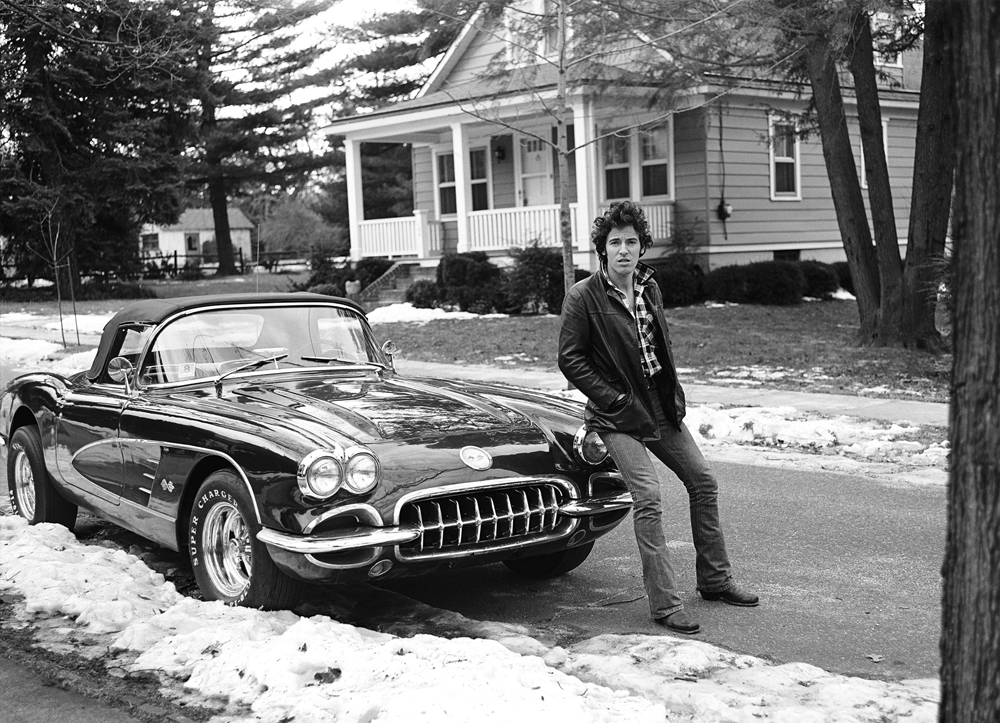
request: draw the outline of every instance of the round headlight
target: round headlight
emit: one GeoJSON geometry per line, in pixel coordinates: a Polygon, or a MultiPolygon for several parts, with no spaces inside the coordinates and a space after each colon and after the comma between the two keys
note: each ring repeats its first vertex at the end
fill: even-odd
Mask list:
{"type": "Polygon", "coordinates": [[[357,494],[363,494],[374,488],[378,482],[380,469],[380,465],[374,455],[367,451],[359,451],[352,453],[348,450],[349,458],[346,466],[345,487],[350,491],[357,494]]]}
{"type": "Polygon", "coordinates": [[[334,452],[320,450],[307,455],[300,465],[297,479],[300,490],[309,497],[324,499],[334,495],[340,487],[344,477],[342,464],[334,452]]]}
{"type": "Polygon", "coordinates": [[[609,454],[607,449],[597,432],[593,430],[589,430],[584,426],[579,429],[574,438],[574,451],[578,461],[586,465],[595,466],[601,464],[608,458],[609,454]]]}

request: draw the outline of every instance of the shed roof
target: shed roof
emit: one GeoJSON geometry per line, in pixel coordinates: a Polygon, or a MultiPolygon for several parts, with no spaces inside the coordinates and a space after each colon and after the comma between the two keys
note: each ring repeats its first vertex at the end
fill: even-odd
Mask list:
{"type": "MultiPolygon", "coordinates": [[[[178,223],[161,227],[165,231],[214,231],[215,226],[212,208],[192,208],[184,211],[181,215],[178,223]]],[[[251,229],[255,226],[240,208],[228,208],[229,229],[251,229]]]]}

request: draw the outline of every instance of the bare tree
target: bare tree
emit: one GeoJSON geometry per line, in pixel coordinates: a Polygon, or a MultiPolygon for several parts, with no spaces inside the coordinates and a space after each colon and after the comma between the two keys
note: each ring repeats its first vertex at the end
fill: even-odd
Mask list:
{"type": "Polygon", "coordinates": [[[951,435],[952,446],[942,620],[942,696],[939,719],[944,723],[992,723],[1000,719],[1000,132],[1000,6],[993,0],[955,0],[948,3],[950,37],[957,67],[958,154],[954,218],[955,270],[953,323],[954,345],[951,435]]]}

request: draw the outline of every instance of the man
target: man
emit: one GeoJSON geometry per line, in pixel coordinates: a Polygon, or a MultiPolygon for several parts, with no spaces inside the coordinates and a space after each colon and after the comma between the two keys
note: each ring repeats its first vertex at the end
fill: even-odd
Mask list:
{"type": "Polygon", "coordinates": [[[559,365],[566,378],[587,396],[586,424],[597,431],[633,495],[635,532],[642,563],[644,585],[654,621],[672,631],[688,634],[698,633],[701,627],[687,614],[677,591],[662,525],[660,482],[648,452],[653,454],[678,476],[688,490],[693,539],[696,551],[697,586],[702,598],[742,606],[757,606],[758,597],[739,588],[733,580],[719,517],[717,481],[684,423],[685,398],[677,376],[659,290],[651,269],[638,260],[653,243],[647,221],[639,204],[629,201],[614,204],[594,222],[591,238],[600,259],[600,270],[577,284],[565,295],[559,344],[559,365]]]}

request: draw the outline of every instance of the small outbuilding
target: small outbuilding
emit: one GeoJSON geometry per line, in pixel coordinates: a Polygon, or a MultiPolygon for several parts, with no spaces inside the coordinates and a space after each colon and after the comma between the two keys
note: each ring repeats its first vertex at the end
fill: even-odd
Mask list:
{"type": "MultiPolygon", "coordinates": [[[[164,226],[148,225],[144,226],[140,239],[143,260],[168,258],[172,261],[176,259],[178,266],[201,266],[207,261],[215,262],[217,253],[215,245],[215,225],[211,208],[195,208],[185,210],[176,224],[164,226]]],[[[238,263],[242,258],[248,262],[252,259],[251,234],[253,223],[240,208],[228,208],[228,219],[234,255],[238,263]]]]}

